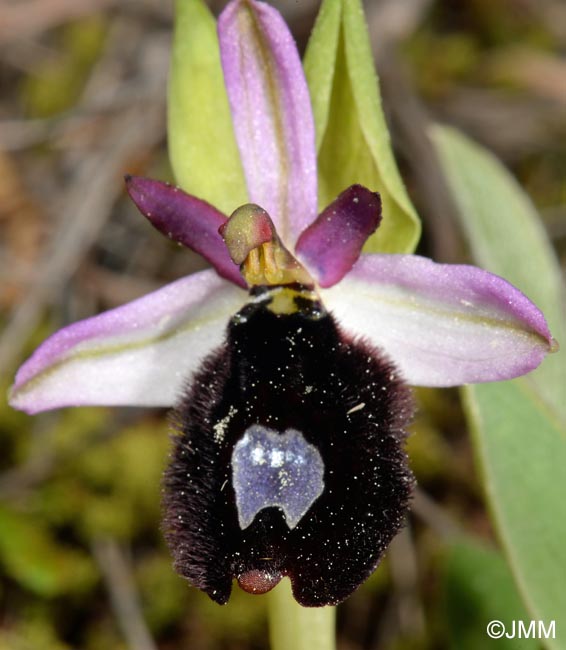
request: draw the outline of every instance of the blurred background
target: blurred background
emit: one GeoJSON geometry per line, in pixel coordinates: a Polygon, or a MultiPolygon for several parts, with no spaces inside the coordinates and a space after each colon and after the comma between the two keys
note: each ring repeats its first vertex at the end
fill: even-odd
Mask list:
{"type": "MultiPolygon", "coordinates": [[[[0,0],[0,650],[239,650],[267,648],[266,600],[235,590],[229,606],[219,607],[175,575],[160,533],[160,478],[169,450],[167,412],[131,409],[71,409],[30,417],[9,409],[4,397],[17,367],[48,334],[65,324],[122,304],[206,265],[202,259],[173,245],[151,228],[125,196],[122,178],[126,172],[172,180],[166,152],[165,99],[173,7],[162,0],[0,0]]],[[[424,132],[431,120],[455,125],[494,152],[512,171],[535,202],[562,262],[566,252],[566,4],[562,0],[370,0],[366,6],[385,107],[401,171],[425,227],[419,252],[447,262],[469,261],[451,201],[424,132]]],[[[395,541],[378,572],[338,609],[338,645],[341,650],[464,648],[488,647],[484,631],[477,629],[489,599],[519,600],[490,524],[457,390],[418,390],[419,408],[408,447],[419,486],[408,525],[395,541]]],[[[272,3],[282,11],[303,50],[318,9],[318,0],[286,0],[272,3]]],[[[217,13],[225,3],[213,1],[210,6],[217,13]]]]}

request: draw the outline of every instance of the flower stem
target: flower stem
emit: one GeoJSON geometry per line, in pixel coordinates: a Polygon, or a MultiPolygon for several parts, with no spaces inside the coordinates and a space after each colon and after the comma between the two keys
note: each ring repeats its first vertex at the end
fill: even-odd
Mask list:
{"type": "Polygon", "coordinates": [[[292,598],[290,583],[286,578],[268,595],[269,600],[268,611],[270,631],[271,650],[335,650],[335,607],[306,608],[301,606],[292,598]]]}

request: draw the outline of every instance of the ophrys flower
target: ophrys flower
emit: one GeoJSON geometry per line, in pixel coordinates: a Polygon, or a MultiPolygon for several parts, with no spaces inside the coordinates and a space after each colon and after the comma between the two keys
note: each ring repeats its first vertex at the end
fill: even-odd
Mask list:
{"type": "Polygon", "coordinates": [[[251,0],[235,0],[218,21],[223,69],[250,200],[267,212],[247,207],[232,220],[236,235],[217,233],[227,217],[207,203],[160,182],[136,178],[127,180],[132,198],[157,228],[205,256],[216,269],[194,274],[135,302],[61,330],[42,345],[17,374],[11,404],[29,412],[80,404],[180,405],[178,410],[181,433],[167,480],[169,537],[181,571],[219,602],[227,600],[232,575],[248,590],[263,592],[284,575],[291,575],[298,601],[308,605],[335,603],[348,595],[370,573],[402,520],[412,482],[401,445],[410,408],[404,383],[437,386],[510,378],[535,368],[553,345],[543,315],[525,296],[502,279],[473,267],[438,265],[417,255],[359,255],[365,240],[379,224],[380,212],[377,195],[359,186],[350,187],[317,217],[316,161],[313,120],[301,66],[292,38],[275,9],[251,0]],[[242,264],[252,297],[241,289],[246,285],[234,260],[242,264]]]}

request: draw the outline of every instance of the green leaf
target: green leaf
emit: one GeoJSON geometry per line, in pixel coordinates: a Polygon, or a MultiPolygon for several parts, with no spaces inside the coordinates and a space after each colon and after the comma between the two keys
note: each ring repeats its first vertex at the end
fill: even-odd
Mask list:
{"type": "MultiPolygon", "coordinates": [[[[566,592],[563,578],[566,571],[566,473],[566,432],[560,422],[566,410],[564,352],[549,356],[537,371],[511,382],[469,386],[464,389],[465,406],[474,431],[474,442],[492,514],[520,592],[533,618],[549,623],[556,619],[557,630],[566,624],[566,592]]],[[[512,177],[493,156],[452,129],[435,127],[431,135],[460,212],[463,228],[468,237],[475,259],[489,270],[504,276],[531,297],[545,313],[554,336],[559,340],[566,341],[563,292],[557,261],[532,205],[512,177]]],[[[545,641],[550,648],[566,648],[566,635],[562,633],[554,640],[545,641]]]]}
{"type": "MultiPolygon", "coordinates": [[[[513,621],[523,621],[528,625],[530,618],[527,614],[515,587],[511,573],[503,558],[498,552],[468,541],[455,543],[450,549],[445,560],[444,573],[444,583],[446,614],[446,620],[448,625],[449,647],[455,650],[517,650],[517,640],[508,638],[492,639],[487,635],[487,625],[494,620],[501,621],[511,635],[513,621]]],[[[521,650],[538,649],[538,642],[533,639],[521,639],[520,644],[521,650]]]]}
{"type": "Polygon", "coordinates": [[[168,100],[168,134],[170,159],[177,182],[185,191],[209,202],[227,214],[248,201],[240,158],[235,139],[221,65],[215,18],[202,0],[177,0],[168,100]]]}
{"type": "MultiPolygon", "coordinates": [[[[435,126],[432,136],[461,217],[461,223],[470,244],[474,258],[482,267],[504,277],[528,295],[545,314],[553,336],[566,347],[566,328],[564,287],[558,262],[532,202],[509,173],[494,156],[454,129],[435,126]]],[[[547,358],[538,370],[529,375],[529,381],[534,383],[539,394],[556,412],[559,417],[566,419],[566,353],[562,351],[547,358]]]]}
{"type": "Polygon", "coordinates": [[[533,619],[542,620],[547,626],[551,621],[556,620],[557,638],[546,640],[547,647],[555,649],[566,649],[566,590],[563,585],[566,572],[566,473],[566,435],[548,416],[523,378],[511,382],[480,385],[464,389],[466,410],[472,425],[476,450],[484,475],[484,485],[498,532],[523,599],[533,619]]]}
{"type": "Polygon", "coordinates": [[[360,0],[324,0],[305,54],[304,66],[310,91],[316,125],[319,173],[319,206],[324,208],[346,187],[354,183],[360,183],[382,194],[384,220],[378,231],[367,243],[365,252],[413,252],[420,236],[420,222],[410,201],[397,169],[381,104],[378,81],[374,66],[369,38],[360,0]]]}
{"type": "Polygon", "coordinates": [[[303,64],[309,88],[316,129],[316,140],[317,152],[321,148],[323,137],[326,132],[329,116],[330,106],[341,27],[341,19],[342,15],[341,0],[325,0],[321,6],[312,33],[308,42],[303,64]]]}

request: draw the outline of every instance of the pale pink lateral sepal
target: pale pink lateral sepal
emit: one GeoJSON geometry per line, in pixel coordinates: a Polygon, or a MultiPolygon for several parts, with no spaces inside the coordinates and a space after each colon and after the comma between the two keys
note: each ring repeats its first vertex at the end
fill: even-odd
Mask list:
{"type": "Polygon", "coordinates": [[[94,405],[172,406],[180,396],[182,387],[209,352],[222,342],[229,317],[242,306],[248,296],[245,292],[221,279],[210,269],[186,277],[130,303],[61,329],[44,342],[18,371],[9,401],[13,407],[31,413],[67,406],[94,405]]]}
{"type": "Polygon", "coordinates": [[[410,384],[428,386],[451,386],[469,383],[502,380],[522,375],[537,367],[554,344],[543,314],[528,298],[504,279],[472,266],[437,264],[425,258],[407,255],[364,255],[344,280],[324,293],[325,303],[331,309],[346,332],[364,337],[384,350],[396,364],[405,380],[410,384]]]}

